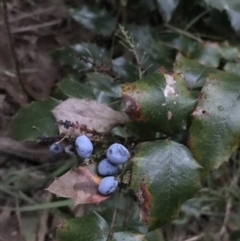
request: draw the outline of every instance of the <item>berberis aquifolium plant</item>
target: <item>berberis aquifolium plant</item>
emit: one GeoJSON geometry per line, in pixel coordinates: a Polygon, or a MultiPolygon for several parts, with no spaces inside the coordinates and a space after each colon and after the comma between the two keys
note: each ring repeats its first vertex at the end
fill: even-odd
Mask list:
{"type": "Polygon", "coordinates": [[[12,136],[19,140],[37,141],[37,145],[47,145],[51,153],[58,158],[64,158],[65,162],[74,160],[74,165],[65,173],[53,181],[47,190],[61,197],[72,199],[76,205],[97,203],[99,206],[89,205],[90,213],[86,214],[81,217],[69,219],[57,227],[57,240],[65,241],[92,240],[119,240],[123,237],[127,240],[134,240],[140,236],[140,240],[148,240],[148,232],[155,230],[177,218],[182,204],[193,196],[201,187],[201,181],[211,172],[227,161],[233,152],[237,150],[240,141],[240,102],[239,95],[240,91],[239,78],[234,74],[226,73],[219,70],[208,68],[194,61],[178,55],[172,73],[162,68],[135,81],[127,82],[122,82],[102,73],[86,73],[87,84],[71,79],[65,79],[57,85],[63,96],[35,102],[21,109],[13,119],[11,125],[12,136]],[[39,131],[45,135],[39,138],[39,131]],[[28,126],[38,127],[33,129],[28,126]]]}

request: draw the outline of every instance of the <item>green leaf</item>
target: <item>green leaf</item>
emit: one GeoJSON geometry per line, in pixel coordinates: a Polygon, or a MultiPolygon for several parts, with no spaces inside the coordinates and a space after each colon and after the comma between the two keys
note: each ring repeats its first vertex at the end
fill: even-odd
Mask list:
{"type": "Polygon", "coordinates": [[[163,19],[167,22],[169,22],[171,19],[174,11],[177,7],[180,1],[178,0],[167,0],[169,1],[161,0],[157,0],[157,3],[159,7],[159,10],[162,15],[163,19]]]}
{"type": "Polygon", "coordinates": [[[240,91],[239,76],[232,74],[219,71],[218,73],[210,74],[198,98],[198,104],[192,115],[193,119],[192,125],[189,132],[189,138],[188,143],[194,157],[199,163],[203,167],[202,176],[206,176],[211,171],[219,167],[222,163],[227,161],[232,153],[238,148],[240,141],[240,100],[239,95],[240,91]]]}
{"type": "Polygon", "coordinates": [[[132,82],[138,79],[138,74],[136,66],[131,62],[123,57],[120,57],[113,60],[113,65],[114,71],[118,73],[123,79],[129,82],[132,82]]]}
{"type": "Polygon", "coordinates": [[[200,188],[199,165],[193,158],[189,150],[185,146],[172,141],[166,140],[164,141],[159,141],[142,143],[136,151],[135,156],[131,159],[132,165],[131,187],[134,191],[137,197],[140,208],[140,217],[147,225],[149,230],[153,230],[171,221],[177,217],[181,204],[188,199],[192,197],[195,192],[200,188]]]}
{"type": "Polygon", "coordinates": [[[67,220],[65,223],[59,225],[57,229],[57,237],[58,241],[90,241],[88,240],[95,241],[106,241],[107,239],[108,234],[109,230],[109,227],[105,220],[100,216],[96,213],[90,213],[90,214],[77,218],[67,220]]]}
{"type": "Polygon", "coordinates": [[[214,68],[210,68],[206,66],[199,64],[197,61],[188,59],[183,56],[179,54],[176,59],[175,66],[174,64],[174,69],[175,73],[183,73],[185,79],[187,83],[188,88],[192,90],[198,89],[202,87],[209,73],[213,73],[218,71],[214,68]]]}
{"type": "Polygon", "coordinates": [[[230,236],[230,240],[233,241],[240,241],[240,230],[239,229],[234,231],[233,231],[230,236]]]}
{"type": "Polygon", "coordinates": [[[240,30],[240,9],[237,11],[231,10],[227,11],[227,13],[229,17],[231,24],[232,28],[236,31],[234,32],[238,32],[239,34],[240,30]]]}
{"type": "MultiPolygon", "coordinates": [[[[63,47],[56,50],[52,52],[52,56],[59,62],[63,65],[68,66],[72,68],[72,70],[78,70],[90,68],[92,67],[92,64],[83,62],[75,56],[73,54],[74,50],[79,56],[83,57],[86,57],[91,61],[89,62],[96,61],[97,64],[102,64],[100,63],[104,62],[104,64],[109,64],[110,60],[109,60],[107,51],[103,48],[98,46],[98,45],[91,43],[79,43],[69,47],[63,47]]],[[[77,74],[79,75],[79,71],[77,74]]]]}
{"type": "Polygon", "coordinates": [[[240,74],[240,63],[238,63],[228,62],[224,67],[224,69],[226,72],[233,73],[239,76],[240,74]]]}
{"type": "Polygon", "coordinates": [[[189,57],[193,59],[195,59],[200,63],[207,66],[212,67],[218,67],[220,62],[220,50],[218,44],[214,43],[209,43],[207,42],[203,44],[199,44],[197,48],[191,53],[189,57]]]}
{"type": "Polygon", "coordinates": [[[155,73],[143,79],[130,84],[124,84],[122,87],[122,93],[125,104],[125,111],[132,120],[140,123],[144,123],[149,130],[153,130],[156,132],[171,133],[177,130],[185,129],[186,124],[186,120],[195,108],[196,100],[191,96],[189,91],[187,88],[186,83],[182,75],[172,74],[174,75],[167,74],[155,73]]]}
{"type": "Polygon", "coordinates": [[[207,4],[213,7],[218,9],[219,10],[228,10],[230,9],[235,10],[239,10],[240,12],[240,4],[239,0],[220,0],[222,1],[218,0],[204,0],[207,4]]]}
{"type": "Polygon", "coordinates": [[[62,92],[69,97],[78,98],[82,99],[85,98],[95,99],[95,96],[92,91],[91,86],[90,87],[88,83],[82,83],[73,79],[74,78],[70,77],[63,79],[62,81],[57,84],[57,85],[62,92]]]}
{"type": "Polygon", "coordinates": [[[86,6],[81,7],[83,8],[77,10],[72,9],[70,10],[70,14],[76,21],[80,23],[85,27],[96,32],[96,33],[104,35],[104,36],[108,36],[112,34],[115,28],[117,23],[116,18],[115,18],[108,13],[105,9],[99,9],[86,6]]]}
{"type": "Polygon", "coordinates": [[[87,98],[96,100],[100,103],[106,103],[112,108],[118,109],[121,103],[121,90],[120,85],[115,82],[114,79],[106,75],[98,73],[87,73],[87,79],[84,83],[77,81],[71,77],[66,78],[59,83],[58,84],[59,89],[66,95],[70,97],[82,99],[87,98]]]}
{"type": "Polygon", "coordinates": [[[142,234],[138,234],[130,232],[116,232],[115,234],[114,232],[114,237],[116,241],[147,241],[146,236],[142,234]]]}
{"type": "Polygon", "coordinates": [[[31,141],[37,140],[38,137],[43,135],[48,136],[53,136],[58,133],[58,129],[56,125],[55,126],[55,121],[51,111],[53,109],[60,103],[53,99],[48,99],[48,100],[33,102],[30,104],[21,108],[19,112],[14,116],[10,124],[10,132],[12,137],[18,140],[24,141],[25,140],[33,140],[31,141]]]}
{"type": "Polygon", "coordinates": [[[98,98],[104,94],[110,97],[119,98],[121,97],[121,89],[119,84],[116,84],[116,82],[113,78],[103,74],[97,73],[89,73],[91,74],[87,74],[87,78],[92,88],[94,93],[96,93],[96,95],[98,98]]]}
{"type": "Polygon", "coordinates": [[[148,73],[151,73],[155,71],[161,66],[167,67],[171,67],[173,63],[172,54],[172,50],[165,46],[163,42],[162,42],[158,33],[154,29],[149,27],[149,25],[141,25],[141,26],[132,24],[126,27],[127,29],[133,36],[136,44],[140,44],[138,46],[138,54],[140,59],[143,59],[145,55],[146,60],[143,66],[145,70],[146,68],[148,73]],[[146,59],[147,55],[148,59],[146,59]]]}

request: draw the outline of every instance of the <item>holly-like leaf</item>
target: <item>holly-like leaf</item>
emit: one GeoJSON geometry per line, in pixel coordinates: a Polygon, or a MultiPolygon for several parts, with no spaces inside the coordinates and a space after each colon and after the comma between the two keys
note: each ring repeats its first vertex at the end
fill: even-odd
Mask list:
{"type": "Polygon", "coordinates": [[[26,106],[22,107],[19,111],[13,118],[10,124],[10,133],[13,138],[23,141],[28,140],[34,141],[40,136],[55,136],[58,132],[53,115],[52,116],[51,110],[55,108],[59,103],[59,102],[53,99],[48,99],[48,100],[33,102],[26,106]]]}
{"type": "Polygon", "coordinates": [[[204,168],[202,174],[204,176],[214,169],[218,168],[222,163],[228,161],[230,156],[238,147],[240,143],[240,99],[239,95],[240,91],[239,76],[232,74],[219,71],[219,73],[211,74],[208,79],[207,79],[203,88],[199,95],[198,104],[193,114],[193,121],[189,133],[189,141],[188,143],[194,157],[204,168]]]}
{"type": "Polygon", "coordinates": [[[138,233],[138,234],[130,232],[117,232],[115,233],[114,234],[114,239],[117,241],[148,241],[145,235],[138,233]]]}
{"type": "MultiPolygon", "coordinates": [[[[59,105],[52,111],[57,121],[63,120],[63,121],[67,120],[73,123],[77,122],[81,125],[85,126],[90,130],[96,130],[97,132],[104,133],[108,132],[114,127],[120,124],[127,123],[128,119],[124,112],[115,111],[104,104],[99,103],[95,101],[87,99],[80,99],[70,98],[63,102],[59,105]]],[[[83,133],[80,128],[71,128],[67,129],[62,126],[59,126],[59,130],[61,134],[67,134],[73,136],[77,136],[83,133]]]]}
{"type": "Polygon", "coordinates": [[[93,92],[95,95],[99,103],[109,103],[104,100],[107,98],[112,97],[112,99],[121,97],[121,89],[119,85],[119,84],[116,83],[113,78],[103,74],[99,73],[89,73],[91,74],[87,74],[87,80],[91,87],[93,92]]]}
{"type": "Polygon", "coordinates": [[[237,0],[220,0],[222,1],[216,0],[204,0],[207,4],[211,6],[220,10],[228,10],[230,9],[235,10],[239,10],[240,12],[240,2],[237,0]]]}
{"type": "Polygon", "coordinates": [[[233,73],[237,75],[240,75],[240,64],[238,63],[228,62],[224,67],[224,69],[226,72],[233,73]]]}
{"type": "Polygon", "coordinates": [[[179,54],[176,59],[175,66],[174,64],[174,69],[175,73],[183,73],[185,79],[187,83],[188,88],[192,90],[198,89],[202,87],[209,73],[213,73],[218,71],[214,68],[211,68],[198,63],[196,60],[191,60],[187,58],[186,58],[179,54]]]}
{"type": "Polygon", "coordinates": [[[63,79],[61,82],[60,81],[57,85],[62,92],[63,93],[69,97],[78,98],[82,98],[80,99],[86,98],[95,99],[95,95],[94,95],[90,86],[88,83],[82,83],[73,79],[72,77],[71,77],[63,79]]]}
{"type": "Polygon", "coordinates": [[[170,21],[174,11],[178,5],[180,1],[178,0],[167,0],[169,1],[161,0],[157,0],[158,6],[159,6],[159,10],[162,15],[163,19],[167,22],[169,22],[170,21]]]}
{"type": "Polygon", "coordinates": [[[188,199],[192,197],[195,192],[200,188],[199,164],[194,160],[189,150],[185,146],[172,141],[166,140],[164,141],[148,142],[140,144],[134,156],[131,160],[132,164],[132,168],[131,187],[134,191],[137,197],[140,209],[140,219],[147,224],[149,230],[156,229],[177,217],[181,204],[188,199]]]}
{"type": "Polygon", "coordinates": [[[70,12],[71,15],[76,21],[80,23],[85,27],[96,32],[105,36],[107,36],[111,35],[115,28],[117,24],[116,18],[112,16],[104,9],[91,8],[87,6],[84,6],[80,9],[71,9],[70,12]]]}
{"type": "Polygon", "coordinates": [[[189,57],[193,59],[195,59],[200,63],[207,66],[212,67],[218,67],[220,62],[220,49],[217,43],[216,43],[207,42],[203,44],[199,44],[197,48],[191,53],[189,57]]]}
{"type": "Polygon", "coordinates": [[[109,227],[105,220],[99,215],[96,212],[85,215],[85,216],[67,220],[67,221],[59,225],[58,224],[57,233],[57,240],[60,241],[90,241],[88,240],[95,241],[106,241],[108,236],[109,231],[109,227]]]}
{"type": "Polygon", "coordinates": [[[74,201],[75,205],[79,204],[88,203],[100,203],[110,197],[108,196],[103,196],[99,194],[97,188],[102,178],[97,175],[97,171],[96,164],[92,164],[87,166],[80,166],[76,168],[72,169],[60,177],[53,181],[53,183],[46,189],[49,191],[60,197],[70,198],[74,201]]]}
{"type": "Polygon", "coordinates": [[[154,73],[144,79],[128,84],[124,84],[122,87],[122,94],[125,105],[125,111],[132,120],[140,123],[144,123],[147,129],[157,131],[155,132],[171,133],[177,130],[184,128],[186,124],[186,120],[195,108],[196,100],[191,95],[187,87],[185,80],[181,74],[154,73]]]}
{"type": "Polygon", "coordinates": [[[114,71],[118,73],[123,79],[129,82],[131,82],[135,81],[138,77],[137,67],[130,61],[123,57],[119,57],[113,60],[113,67],[114,71]]]}

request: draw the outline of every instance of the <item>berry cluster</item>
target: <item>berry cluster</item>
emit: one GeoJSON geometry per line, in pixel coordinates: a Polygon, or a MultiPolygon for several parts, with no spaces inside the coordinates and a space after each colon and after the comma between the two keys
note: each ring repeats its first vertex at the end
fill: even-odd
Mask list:
{"type": "MultiPolygon", "coordinates": [[[[103,195],[108,195],[112,193],[117,189],[118,185],[118,180],[114,176],[118,170],[118,165],[126,162],[130,158],[130,154],[126,147],[118,143],[114,143],[107,150],[106,154],[106,158],[101,161],[98,166],[98,173],[104,177],[99,184],[98,188],[98,192],[103,195]]],[[[89,138],[85,135],[79,135],[75,140],[75,149],[78,156],[82,158],[86,158],[90,157],[93,151],[93,145],[89,138]]],[[[55,154],[59,154],[63,152],[62,146],[58,142],[54,142],[50,147],[50,151],[55,154]]]]}
{"type": "Polygon", "coordinates": [[[124,163],[130,158],[130,154],[128,150],[123,145],[116,143],[114,144],[113,144],[107,149],[106,158],[101,161],[98,166],[98,173],[102,176],[106,176],[101,181],[98,187],[99,194],[106,195],[113,193],[116,189],[118,185],[118,181],[113,175],[117,174],[118,169],[118,165],[124,163]]]}

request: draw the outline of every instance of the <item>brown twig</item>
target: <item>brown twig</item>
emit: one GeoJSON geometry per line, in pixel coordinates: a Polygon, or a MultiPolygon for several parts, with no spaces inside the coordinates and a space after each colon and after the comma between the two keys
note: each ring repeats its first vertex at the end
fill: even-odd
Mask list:
{"type": "Polygon", "coordinates": [[[78,59],[84,62],[84,63],[91,64],[94,69],[98,71],[97,72],[103,73],[115,79],[121,80],[121,81],[125,82],[121,77],[110,68],[109,67],[104,65],[103,63],[103,61],[100,65],[96,63],[96,61],[84,56],[79,56],[76,52],[72,52],[72,55],[78,59]]]}
{"type": "Polygon", "coordinates": [[[23,93],[27,95],[26,91],[25,90],[23,82],[21,78],[20,70],[19,65],[17,58],[17,53],[16,55],[14,40],[11,32],[11,28],[10,28],[8,12],[7,7],[7,0],[2,0],[3,4],[3,10],[4,20],[6,27],[7,32],[9,41],[10,43],[11,53],[14,61],[16,72],[17,78],[23,93]]]}

